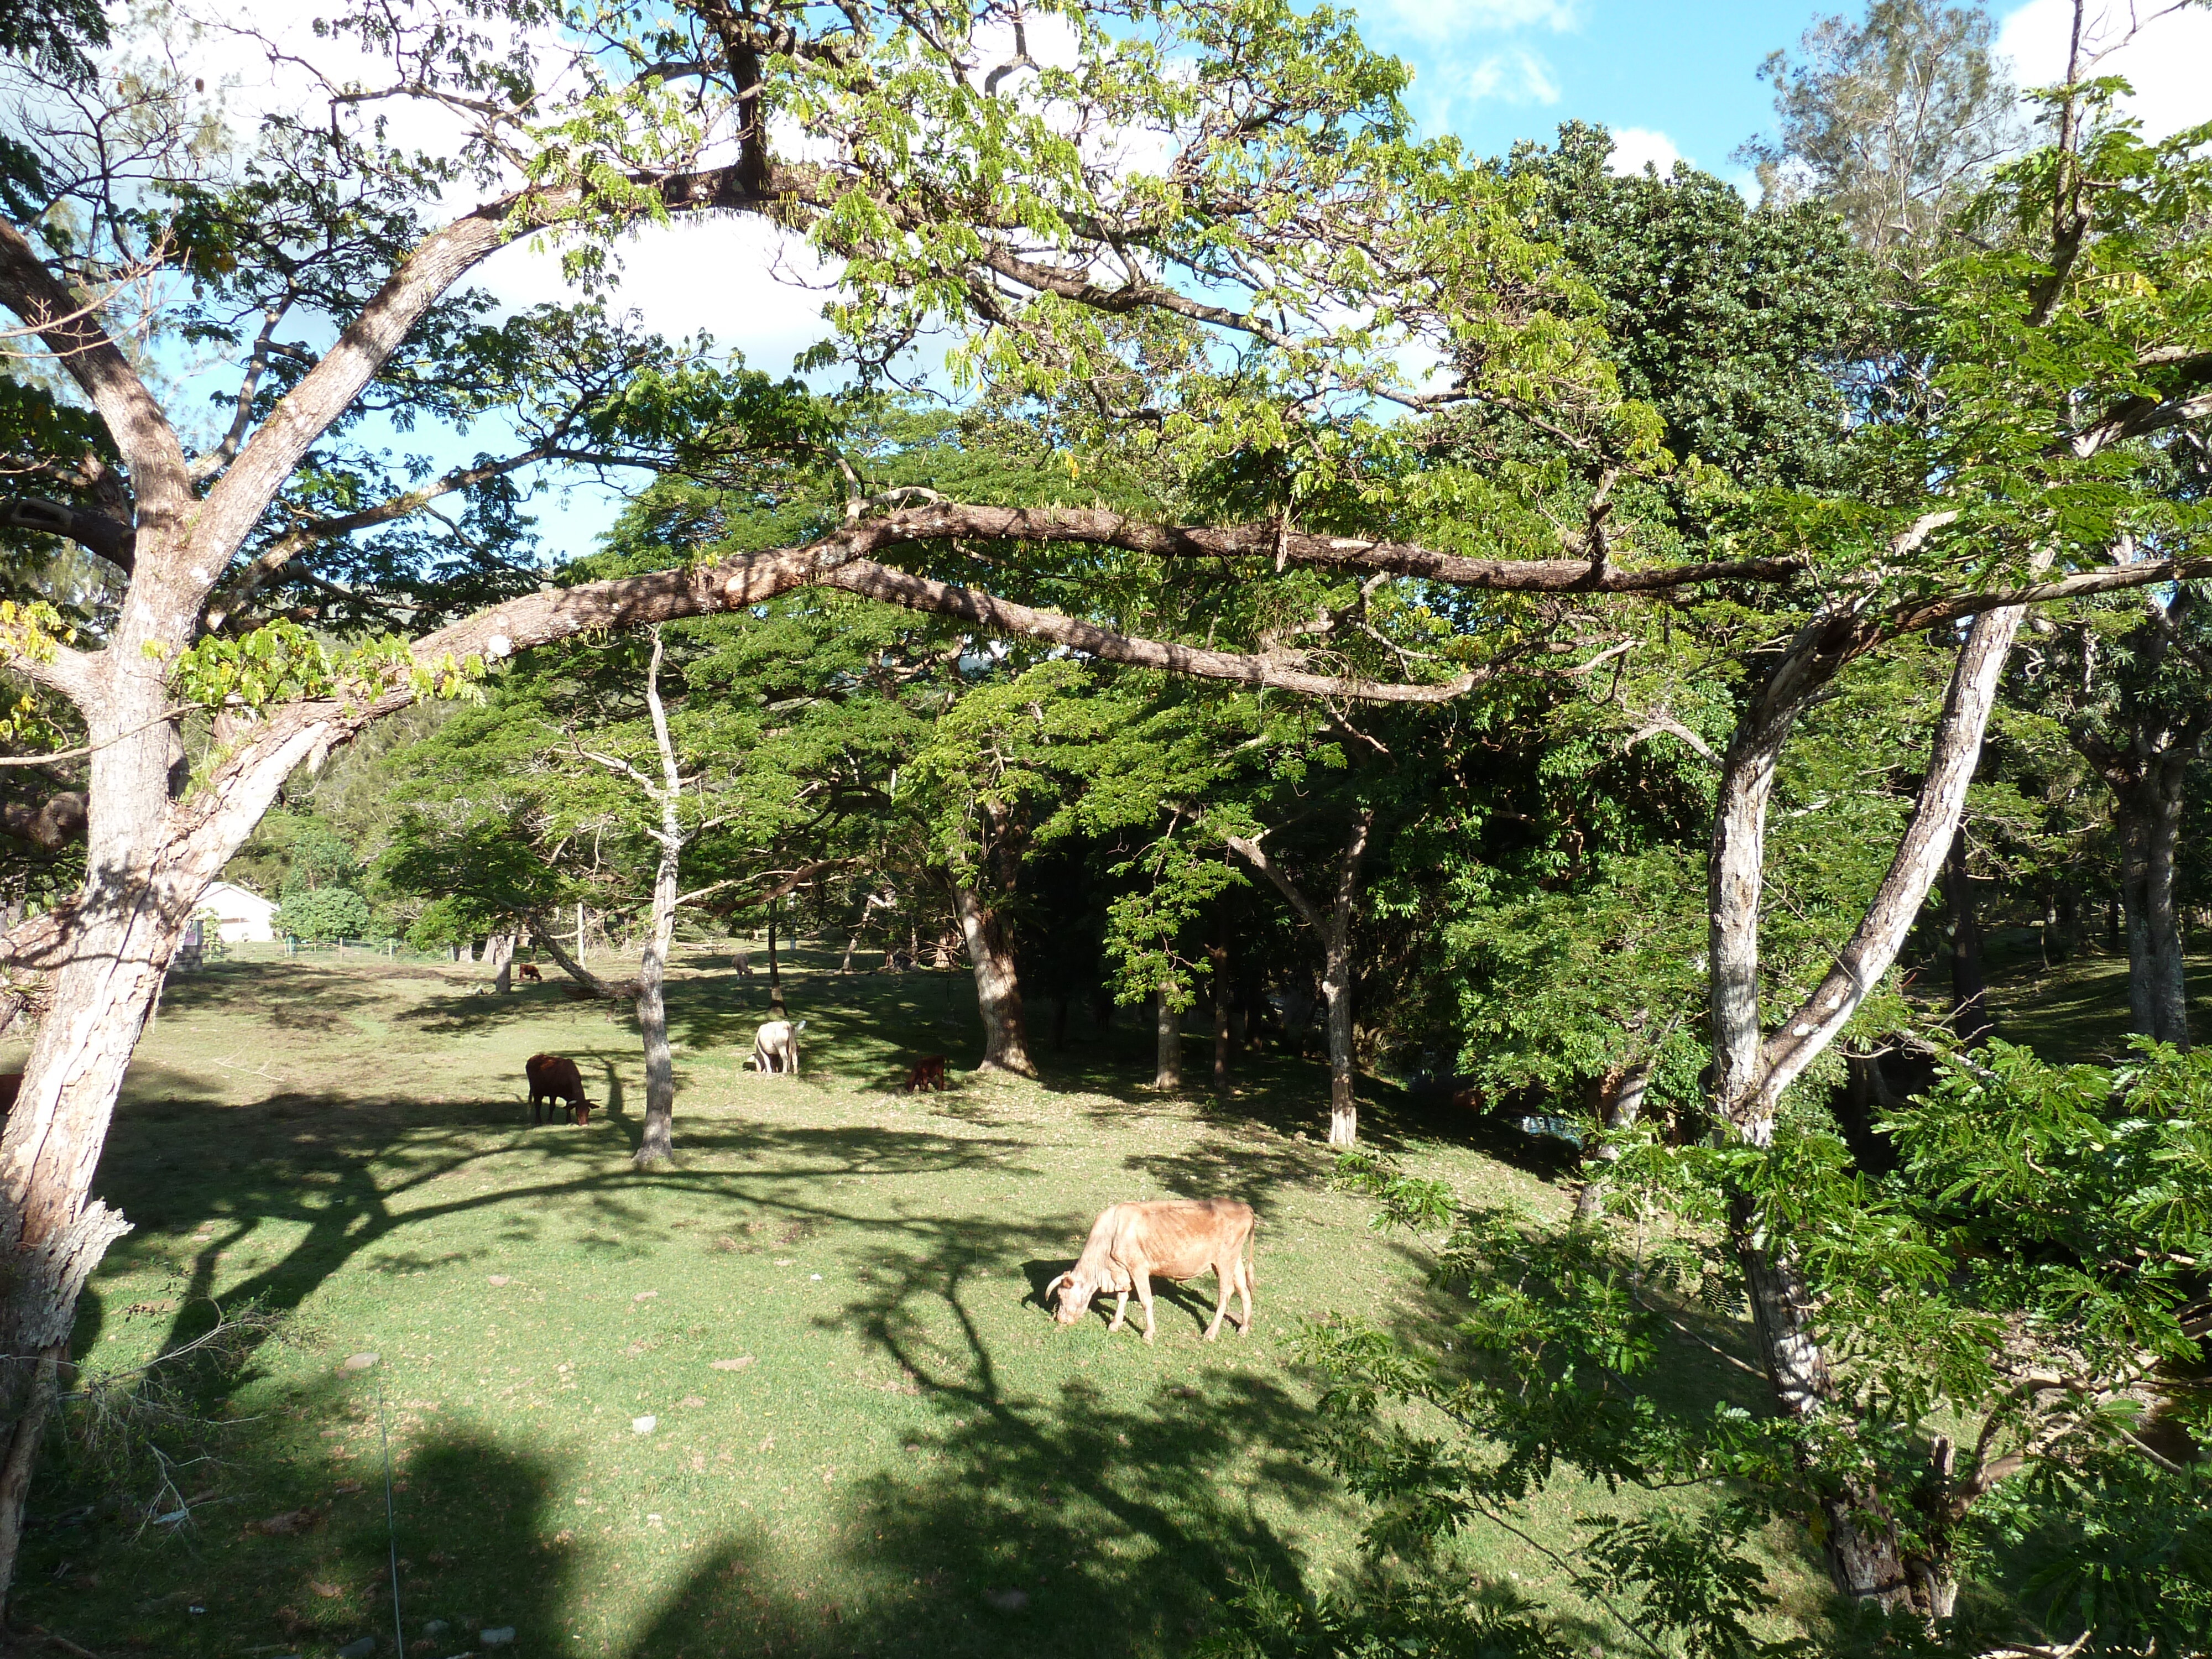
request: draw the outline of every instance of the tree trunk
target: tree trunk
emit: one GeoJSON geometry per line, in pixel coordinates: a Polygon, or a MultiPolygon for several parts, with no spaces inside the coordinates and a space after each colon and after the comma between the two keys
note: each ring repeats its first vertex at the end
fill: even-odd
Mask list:
{"type": "Polygon", "coordinates": [[[510,934],[493,935],[488,943],[486,960],[497,964],[494,988],[497,994],[503,995],[512,991],[512,971],[515,945],[514,937],[510,934]]]}
{"type": "Polygon", "coordinates": [[[673,1074],[665,1006],[665,970],[672,936],[681,843],[673,796],[663,798],[663,823],[650,926],[641,953],[635,1006],[642,1038],[646,1081],[646,1101],[642,1139],[633,1160],[642,1169],[667,1159],[672,1153],[673,1074]]]}
{"type": "MultiPolygon", "coordinates": [[[[1781,1094],[1843,1029],[1865,995],[1892,965],[1953,845],[2002,668],[2024,611],[2010,607],[1983,614],[1966,631],[1937,724],[1918,800],[1887,872],[1852,936],[1812,995],[1763,1041],[1759,1007],[1759,916],[1765,815],[1779,753],[1796,718],[1850,658],[1818,620],[1801,632],[1746,709],[1723,761],[1709,878],[1715,1110],[1749,1146],[1768,1146],[1781,1094]]],[[[1796,1264],[1770,1243],[1747,1197],[1733,1203],[1731,1235],[1753,1307],[1755,1342],[1780,1409],[1803,1421],[1832,1407],[1829,1370],[1811,1331],[1811,1296],[1796,1264]]],[[[1897,1534],[1875,1495],[1844,1490],[1824,1498],[1825,1548],[1835,1587],[1847,1597],[1896,1609],[1910,1599],[1897,1534]]]]}
{"type": "Polygon", "coordinates": [[[1024,1014],[1014,952],[1003,920],[995,909],[982,903],[973,889],[956,878],[951,883],[955,906],[971,963],[986,1046],[979,1069],[1034,1078],[1037,1072],[1027,1051],[1024,1014]]]}
{"type": "Polygon", "coordinates": [[[571,955],[556,933],[544,925],[543,920],[533,915],[528,918],[538,942],[560,969],[596,998],[612,1000],[618,994],[616,988],[586,968],[580,960],[571,955]]]}
{"type": "Polygon", "coordinates": [[[788,1018],[781,978],[777,940],[777,918],[772,902],[768,917],[765,934],[769,991],[769,1012],[772,1019],[781,1020],[788,1018]]]}
{"type": "Polygon", "coordinates": [[[2183,809],[2182,789],[2185,763],[2170,757],[2154,775],[2152,813],[2148,829],[2143,893],[2149,976],[2148,1000],[2152,1032],[2159,1042],[2189,1049],[2184,949],[2179,913],[2175,902],[2176,866],[2183,809]]]}
{"type": "Polygon", "coordinates": [[[2054,895],[2055,933],[2059,959],[2069,962],[2081,953],[2084,933],[2082,916],[2083,900],[2078,889],[2069,884],[2060,888],[2054,895]]]}
{"type": "Polygon", "coordinates": [[[1333,905],[1326,915],[1271,860],[1258,842],[1231,836],[1225,838],[1229,847],[1267,877],[1302,921],[1322,938],[1325,960],[1323,985],[1331,1074],[1330,1145],[1348,1146],[1357,1144],[1353,1006],[1350,939],[1359,871],[1374,823],[1375,809],[1363,806],[1355,813],[1338,866],[1333,905]]]}
{"type": "Polygon", "coordinates": [[[1330,1075],[1331,1117],[1328,1145],[1350,1147],[1357,1143],[1358,1109],[1355,1090],[1354,1017],[1348,933],[1349,915],[1347,911],[1333,918],[1327,945],[1323,983],[1330,1075]]]}
{"type": "Polygon", "coordinates": [[[2152,817],[2137,800],[2137,787],[2120,791],[2116,811],[2121,850],[2120,907],[2128,957],[2130,1030],[2155,1038],[2159,1026],[2153,990],[2156,973],[2149,922],[2148,884],[2152,817]]]}
{"type": "Polygon", "coordinates": [[[1959,1039],[1971,1048],[1984,1045],[1996,1030],[1988,1010],[1988,992],[1978,913],[1967,866],[1967,851],[1963,828],[1954,835],[1947,855],[1942,882],[1952,987],[1951,1026],[1959,1039]]]}
{"type": "MultiPolygon", "coordinates": [[[[665,650],[661,629],[652,628],[652,649],[644,684],[645,699],[654,735],[660,775],[658,781],[625,760],[586,750],[581,755],[636,785],[653,805],[657,822],[646,831],[659,849],[653,897],[634,993],[634,1006],[641,1030],[647,1085],[643,1131],[633,1163],[642,1170],[667,1160],[672,1153],[673,1071],[665,1008],[665,979],[678,897],[681,854],[687,838],[681,823],[683,780],[658,683],[665,650]]],[[[560,953],[548,936],[547,944],[558,959],[560,953]]]]}
{"type": "Polygon", "coordinates": [[[1156,1073],[1152,1086],[1164,1091],[1179,1091],[1183,1085],[1182,1066],[1182,1012],[1172,1005],[1168,987],[1164,984],[1155,994],[1156,1028],[1156,1073]]]}
{"type": "Polygon", "coordinates": [[[1655,1050],[1595,1080],[1595,1115],[1607,1133],[1595,1157],[1599,1167],[1577,1195],[1575,1215],[1578,1221],[1592,1221],[1602,1212],[1605,1188],[1602,1168],[1619,1160],[1621,1152],[1611,1137],[1638,1121],[1646,1091],[1658,1058],[1655,1050]]]}
{"type": "MultiPolygon", "coordinates": [[[[1796,1265],[1768,1249],[1748,1200],[1738,1197],[1732,1205],[1731,1224],[1739,1260],[1743,1263],[1759,1351],[1780,1410],[1802,1423],[1821,1416],[1832,1401],[1832,1386],[1826,1359],[1810,1333],[1811,1296],[1796,1265]]],[[[1905,1606],[1911,1591],[1893,1525],[1874,1495],[1847,1486],[1822,1496],[1823,1549],[1835,1588],[1848,1598],[1894,1609],[1905,1606]]]]}
{"type": "Polygon", "coordinates": [[[85,710],[92,746],[86,883],[50,953],[14,950],[10,966],[50,971],[51,1000],[27,1060],[16,1102],[0,1132],[0,1622],[14,1573],[26,1499],[82,1287],[128,1223],[89,1192],[125,1070],[199,896],[264,813],[286,775],[347,728],[322,714],[294,714],[248,737],[187,801],[171,800],[173,731],[158,718],[167,702],[158,665],[118,643],[110,698],[85,710]]]}
{"type": "Polygon", "coordinates": [[[857,930],[850,934],[839,971],[841,976],[849,976],[853,971],[853,959],[856,951],[860,934],[857,930]]]}
{"type": "Polygon", "coordinates": [[[1230,1013],[1232,988],[1230,982],[1228,947],[1224,939],[1218,938],[1207,947],[1212,969],[1212,1004],[1213,1024],[1212,1079],[1213,1090],[1223,1092],[1227,1089],[1231,1052],[1230,1013]]]}

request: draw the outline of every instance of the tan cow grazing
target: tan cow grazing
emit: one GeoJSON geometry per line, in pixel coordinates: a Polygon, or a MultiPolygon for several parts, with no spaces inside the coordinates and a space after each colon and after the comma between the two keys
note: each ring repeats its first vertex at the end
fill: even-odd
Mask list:
{"type": "Polygon", "coordinates": [[[545,1102],[545,1121],[551,1121],[561,1102],[567,1104],[573,1124],[587,1125],[590,1106],[574,1060],[564,1057],[542,1054],[530,1057],[526,1062],[526,1073],[531,1091],[531,1107],[533,1127],[539,1122],[540,1101],[545,1102]]]}
{"type": "Polygon", "coordinates": [[[1253,1209],[1241,1201],[1214,1199],[1121,1203],[1111,1206],[1096,1220],[1077,1266],[1052,1283],[1045,1295],[1060,1297],[1055,1318],[1064,1327],[1082,1319],[1096,1293],[1111,1290],[1119,1299],[1109,1332],[1122,1328],[1128,1296],[1133,1289],[1145,1315],[1145,1340],[1154,1340],[1154,1315],[1149,1280],[1154,1275],[1182,1283],[1211,1269],[1217,1278],[1218,1304],[1204,1339],[1216,1340],[1233,1291],[1242,1302],[1238,1333],[1249,1335],[1253,1316],[1252,1270],[1248,1256],[1255,1224],[1253,1209]]]}
{"type": "Polygon", "coordinates": [[[775,1020],[763,1024],[757,1030],[752,1060],[757,1069],[763,1073],[781,1071],[795,1076],[799,1072],[798,1036],[807,1024],[804,1019],[794,1024],[787,1021],[775,1020]]]}

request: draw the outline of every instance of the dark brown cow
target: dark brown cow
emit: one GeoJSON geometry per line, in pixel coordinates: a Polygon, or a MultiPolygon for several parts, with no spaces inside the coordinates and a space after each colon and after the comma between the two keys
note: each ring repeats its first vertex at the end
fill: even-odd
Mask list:
{"type": "Polygon", "coordinates": [[[1204,1340],[1216,1340],[1233,1291],[1242,1301],[1243,1316],[1237,1322],[1240,1334],[1249,1334],[1253,1315],[1251,1266],[1246,1258],[1256,1223],[1253,1210],[1242,1201],[1215,1199],[1120,1203],[1110,1206],[1096,1220],[1078,1264],[1048,1287],[1046,1296],[1059,1295],[1056,1321],[1065,1326],[1082,1319],[1096,1293],[1111,1290],[1119,1298],[1109,1331],[1120,1330],[1133,1288],[1146,1316],[1145,1340],[1154,1340],[1153,1305],[1148,1280],[1153,1274],[1181,1283],[1211,1269],[1217,1277],[1218,1303],[1204,1340]]]}
{"type": "Polygon", "coordinates": [[[910,1071],[904,1084],[904,1091],[910,1094],[920,1089],[933,1089],[940,1092],[946,1088],[946,1057],[942,1055],[927,1055],[920,1060],[910,1071]]]}
{"type": "Polygon", "coordinates": [[[538,968],[531,964],[523,964],[517,970],[519,978],[524,982],[533,983],[543,983],[543,976],[538,968]]]}
{"type": "Polygon", "coordinates": [[[4,1118],[15,1103],[22,1083],[22,1073],[0,1074],[0,1118],[4,1118]]]}
{"type": "Polygon", "coordinates": [[[579,1070],[572,1059],[543,1054],[532,1056],[526,1063],[526,1073],[531,1091],[531,1106],[533,1127],[540,1121],[540,1102],[546,1102],[544,1121],[551,1121],[559,1103],[566,1103],[572,1123],[580,1126],[588,1123],[590,1103],[585,1096],[579,1070]]]}

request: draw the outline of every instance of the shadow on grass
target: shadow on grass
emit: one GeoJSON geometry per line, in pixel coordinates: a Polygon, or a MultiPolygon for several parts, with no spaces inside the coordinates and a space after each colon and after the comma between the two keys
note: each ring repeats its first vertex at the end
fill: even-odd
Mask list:
{"type": "MultiPolygon", "coordinates": [[[[2086,954],[2045,967],[2033,957],[1991,973],[1990,1005],[2001,1036],[2028,1046],[2051,1064],[2112,1063],[2125,1054],[2130,1026],[2129,969],[2125,954],[2086,954]]],[[[2212,957],[2198,955],[2186,958],[2185,969],[2192,1030],[2212,1029],[2212,957]]]]}
{"type": "MultiPolygon", "coordinates": [[[[99,1190],[153,1234],[188,1238],[191,1252],[172,1294],[175,1315],[164,1346],[200,1335],[213,1317],[208,1300],[221,1277],[230,1279],[223,1301],[289,1312],[364,1252],[409,1256],[413,1238],[434,1239],[450,1218],[489,1211],[511,1215],[510,1242],[534,1245],[556,1229],[610,1241],[656,1237],[662,1229],[655,1194],[672,1188],[793,1220],[893,1231],[933,1224],[851,1212],[830,1197],[833,1181],[1019,1169],[1027,1140],[870,1126],[800,1128],[698,1119],[684,1125],[681,1161],[646,1174],[629,1165],[642,1126],[627,1109],[616,1054],[570,1047],[587,1076],[599,1072],[606,1085],[590,1126],[531,1125],[521,1101],[434,1104],[405,1098],[287,1092],[216,1114],[162,1102],[125,1104],[98,1172],[99,1190]],[[270,1223],[298,1229],[290,1245],[266,1266],[237,1255],[270,1223]],[[514,1163],[532,1159],[537,1178],[516,1179],[514,1163]]],[[[97,1301],[87,1304],[74,1341],[87,1352],[103,1317],[97,1301]]],[[[128,1239],[115,1248],[118,1262],[135,1248],[128,1239]]]]}
{"type": "MultiPolygon", "coordinates": [[[[720,1659],[728,1654],[999,1659],[1032,1655],[1167,1659],[1212,1620],[1230,1572],[1256,1570],[1287,1582],[1298,1563],[1261,1511],[1261,1495],[1307,1513],[1332,1501],[1327,1484],[1292,1455],[1308,1413],[1287,1390],[1251,1374],[1194,1371],[1140,1399],[1110,1399],[1079,1379],[1040,1395],[1008,1389],[975,1313],[1010,1294],[1004,1267],[1048,1228],[915,1219],[867,1253],[868,1276],[843,1314],[890,1358],[934,1422],[915,1431],[899,1465],[842,1488],[830,1523],[800,1541],[749,1525],[724,1528],[688,1551],[656,1604],[613,1632],[598,1626],[589,1589],[617,1560],[653,1561],[635,1516],[599,1521],[545,1458],[474,1431],[419,1436],[398,1462],[396,1543],[408,1650],[436,1656],[473,1648],[479,1628],[513,1626],[515,1652],[643,1659],[720,1659]]],[[[228,1451],[233,1487],[253,1493],[252,1512],[219,1511],[192,1534],[149,1540],[122,1518],[40,1529],[27,1558],[27,1613],[94,1648],[114,1642],[192,1659],[243,1651],[321,1651],[373,1634],[387,1653],[392,1610],[380,1486],[373,1458],[278,1452],[244,1436],[228,1451]],[[281,1536],[240,1522],[294,1504],[315,1511],[311,1527],[281,1536]],[[97,1604],[71,1598],[105,1575],[127,1576],[97,1604]]],[[[289,1413],[374,1430],[386,1407],[374,1370],[362,1376],[324,1376],[289,1391],[289,1413]]]]}

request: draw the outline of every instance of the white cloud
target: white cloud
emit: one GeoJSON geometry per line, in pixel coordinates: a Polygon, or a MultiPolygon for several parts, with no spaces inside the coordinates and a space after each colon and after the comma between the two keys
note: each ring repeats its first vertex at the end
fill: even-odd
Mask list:
{"type": "MultiPolygon", "coordinates": [[[[704,330],[721,345],[742,350],[749,366],[777,375],[789,372],[793,355],[828,335],[830,325],[820,313],[836,271],[818,260],[803,240],[756,217],[683,220],[646,228],[621,245],[622,275],[609,301],[613,310],[637,310],[646,327],[674,340],[704,330]]],[[[534,248],[526,239],[501,250],[480,267],[473,278],[506,306],[516,308],[575,298],[562,276],[557,250],[534,248]]]]}
{"type": "Polygon", "coordinates": [[[1562,92],[1548,64],[1540,56],[1524,48],[1486,56],[1468,75],[1463,88],[1466,96],[1474,101],[1494,96],[1511,104],[1553,104],[1559,101],[1562,92]]]}
{"type": "MultiPolygon", "coordinates": [[[[2095,74],[2124,76],[2136,89],[2126,111],[2142,121],[2148,137],[2160,137],[2212,116],[2212,12],[2194,6],[2155,19],[2095,66],[2095,74]]],[[[2073,13],[2072,0],[2032,0],[2005,15],[1999,29],[1998,49],[2013,60],[2015,76],[2025,87],[2056,84],[2064,79],[2073,13]]],[[[2092,0],[2087,38],[2093,46],[2119,41],[2126,35],[2132,15],[2154,9],[2141,0],[2092,0]]]]}
{"type": "Polygon", "coordinates": [[[1387,0],[1386,9],[1392,20],[1419,36],[1443,40],[1475,30],[1508,31],[1529,27],[1547,27],[1556,33],[1571,30],[1579,24],[1579,0],[1387,0]]]}
{"type": "Polygon", "coordinates": [[[1656,166],[1660,177],[1668,177],[1675,163],[1684,159],[1676,145],[1664,131],[1628,126],[1613,131],[1613,147],[1608,160],[1608,172],[1625,177],[1640,175],[1648,163],[1656,166]]]}

